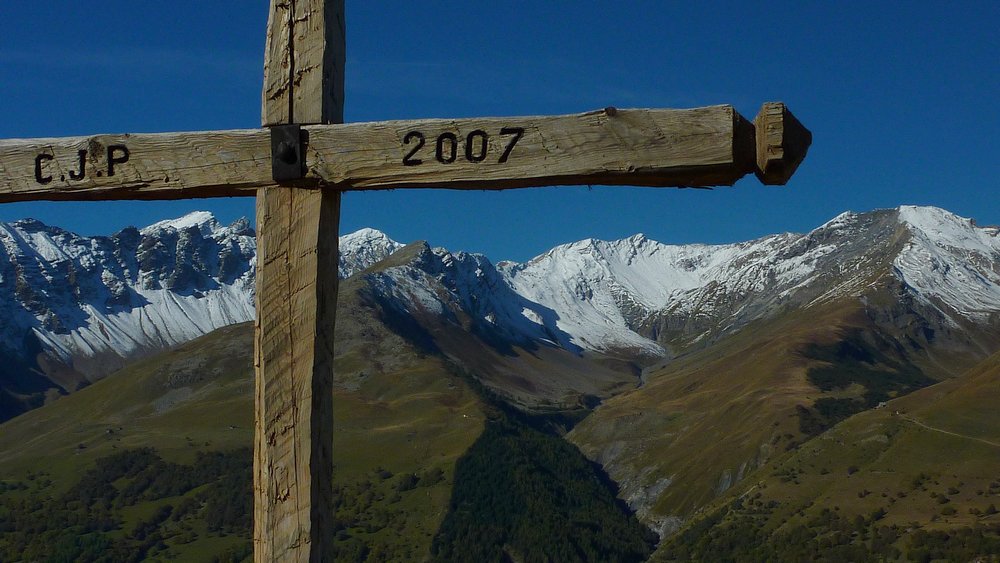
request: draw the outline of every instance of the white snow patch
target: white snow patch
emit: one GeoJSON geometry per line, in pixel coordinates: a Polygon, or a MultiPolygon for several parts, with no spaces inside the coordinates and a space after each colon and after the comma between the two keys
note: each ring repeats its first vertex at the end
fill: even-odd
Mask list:
{"type": "Polygon", "coordinates": [[[900,219],[910,230],[912,237],[906,248],[894,261],[897,276],[914,290],[917,297],[933,305],[933,300],[939,300],[953,308],[961,315],[973,319],[981,319],[1000,311],[1000,241],[993,230],[976,227],[973,221],[934,207],[903,206],[899,208],[900,219]]]}
{"type": "Polygon", "coordinates": [[[194,211],[179,218],[161,221],[153,224],[141,230],[142,235],[151,235],[159,231],[170,229],[180,231],[192,227],[198,227],[204,236],[210,236],[221,227],[211,212],[203,211],[194,211]]]}

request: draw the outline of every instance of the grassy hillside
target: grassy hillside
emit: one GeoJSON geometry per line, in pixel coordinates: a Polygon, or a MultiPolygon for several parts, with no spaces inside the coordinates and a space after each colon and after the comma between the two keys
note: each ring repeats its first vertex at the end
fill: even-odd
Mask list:
{"type": "Polygon", "coordinates": [[[154,358],[146,359],[89,387],[0,425],[0,511],[9,515],[0,535],[0,560],[44,560],[50,558],[94,560],[99,555],[122,561],[171,556],[208,560],[215,555],[240,556],[249,544],[241,530],[246,527],[249,505],[241,494],[249,480],[250,447],[252,434],[251,325],[229,327],[154,358]]]}
{"type": "Polygon", "coordinates": [[[797,352],[806,344],[835,342],[844,323],[839,311],[829,311],[823,322],[804,322],[795,316],[755,325],[702,351],[677,360],[648,375],[642,388],[611,398],[567,436],[588,456],[602,465],[621,486],[623,495],[647,522],[667,533],[679,522],[771,458],[804,439],[794,412],[797,405],[807,404],[819,393],[809,384],[806,373],[810,363],[797,352]]]}
{"type": "Polygon", "coordinates": [[[0,426],[0,469],[3,475],[15,475],[44,466],[57,487],[76,475],[79,467],[94,463],[95,459],[126,449],[152,446],[170,459],[190,463],[198,451],[235,449],[250,446],[252,438],[253,412],[247,396],[252,397],[252,325],[244,324],[226,328],[157,356],[143,360],[116,374],[43,407],[24,414],[0,426]]]}
{"type": "MultiPolygon", "coordinates": [[[[581,409],[525,418],[470,373],[443,356],[451,336],[414,331],[370,298],[362,278],[344,281],[338,315],[334,419],[336,561],[395,561],[448,560],[447,553],[467,547],[470,532],[484,553],[560,554],[559,560],[589,560],[592,553],[611,560],[644,560],[654,546],[647,532],[614,497],[614,485],[577,450],[555,434],[578,419],[581,409]],[[594,529],[614,530],[614,538],[595,538],[594,529]],[[512,498],[532,509],[510,511],[512,498]],[[481,534],[483,522],[495,522],[489,534],[481,534]]],[[[0,560],[241,561],[250,555],[251,444],[253,419],[252,325],[226,328],[158,356],[141,361],[82,390],[0,425],[0,560]]],[[[481,342],[464,339],[462,355],[472,355],[481,342]]]]}
{"type": "Polygon", "coordinates": [[[704,509],[683,531],[662,546],[655,559],[670,560],[803,560],[815,557],[860,561],[903,558],[910,560],[972,560],[979,556],[1000,558],[1000,408],[1000,354],[996,354],[958,378],[942,382],[888,402],[885,407],[857,414],[797,449],[773,460],[754,478],[740,485],[722,500],[704,509]]]}
{"type": "MultiPolygon", "coordinates": [[[[938,368],[936,352],[910,335],[921,328],[912,319],[897,328],[878,318],[882,313],[871,304],[878,294],[867,302],[844,300],[789,312],[770,320],[754,323],[734,335],[647,373],[643,387],[610,398],[568,435],[588,457],[600,463],[621,486],[623,496],[649,524],[667,535],[698,510],[781,454],[794,449],[844,419],[955,374],[938,368]]],[[[976,356],[968,353],[964,364],[974,363],[976,356]]],[[[952,371],[962,364],[955,360],[952,371]]]]}
{"type": "MultiPolygon", "coordinates": [[[[57,512],[69,518],[104,519],[109,529],[92,531],[88,541],[135,547],[143,543],[131,533],[168,504],[175,516],[179,507],[196,503],[201,511],[209,501],[200,494],[222,476],[187,482],[165,492],[150,492],[142,487],[171,473],[191,472],[205,464],[206,454],[236,457],[249,469],[253,422],[252,325],[246,324],[226,328],[155,357],[145,359],[76,393],[0,425],[0,511],[57,512]],[[87,479],[113,489],[107,509],[78,501],[71,491],[80,488],[82,473],[99,470],[87,479]],[[127,475],[99,471],[122,456],[156,459],[127,475]],[[136,489],[145,491],[129,496],[124,491],[136,489]]],[[[358,285],[345,284],[338,321],[337,389],[335,395],[335,487],[338,494],[338,543],[345,557],[359,550],[392,559],[419,559],[430,552],[431,541],[447,509],[455,462],[482,433],[483,419],[479,397],[440,358],[424,354],[384,327],[358,295],[358,285]]],[[[169,517],[155,525],[163,541],[145,556],[188,561],[207,560],[218,554],[245,554],[249,528],[207,529],[202,512],[194,511],[188,519],[169,517]]],[[[0,534],[0,547],[18,541],[52,546],[82,532],[72,529],[67,537],[49,538],[38,529],[0,534]]],[[[248,471],[239,485],[246,499],[251,497],[248,471]]],[[[45,519],[29,526],[47,529],[45,519]]]]}

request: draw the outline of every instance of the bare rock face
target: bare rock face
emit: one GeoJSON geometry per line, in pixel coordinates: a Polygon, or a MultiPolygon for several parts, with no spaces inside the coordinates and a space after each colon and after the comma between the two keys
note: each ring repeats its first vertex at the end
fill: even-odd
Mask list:
{"type": "Polygon", "coordinates": [[[253,318],[252,292],[255,257],[254,234],[245,219],[225,228],[208,213],[196,212],[175,220],[161,222],[140,230],[130,226],[109,237],[85,237],[30,219],[0,226],[0,312],[7,321],[0,331],[0,347],[3,355],[17,360],[0,378],[0,393],[6,396],[5,408],[0,409],[0,421],[39,403],[39,395],[70,392],[124,365],[129,359],[186,341],[214,329],[253,318]],[[11,382],[34,381],[28,386],[11,382]]]}

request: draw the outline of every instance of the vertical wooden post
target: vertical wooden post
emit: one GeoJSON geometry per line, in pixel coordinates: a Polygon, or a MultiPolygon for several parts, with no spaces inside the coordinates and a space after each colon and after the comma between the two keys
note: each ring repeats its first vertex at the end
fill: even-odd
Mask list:
{"type": "MultiPolygon", "coordinates": [[[[333,346],[338,283],[337,269],[340,192],[274,186],[261,189],[257,197],[258,248],[256,298],[255,357],[254,549],[256,561],[328,561],[333,521],[332,492],[332,410],[333,346]]],[[[313,124],[342,122],[345,51],[343,0],[271,0],[268,24],[261,123],[266,126],[288,123],[313,124]]]]}

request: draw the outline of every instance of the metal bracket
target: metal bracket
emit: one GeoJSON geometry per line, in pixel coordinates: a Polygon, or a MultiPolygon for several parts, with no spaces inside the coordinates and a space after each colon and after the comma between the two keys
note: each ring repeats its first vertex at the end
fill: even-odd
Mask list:
{"type": "Polygon", "coordinates": [[[301,127],[297,124],[270,126],[271,142],[272,177],[275,182],[281,182],[302,179],[306,171],[301,127]]]}

